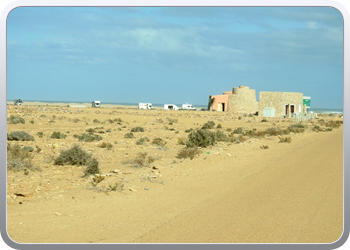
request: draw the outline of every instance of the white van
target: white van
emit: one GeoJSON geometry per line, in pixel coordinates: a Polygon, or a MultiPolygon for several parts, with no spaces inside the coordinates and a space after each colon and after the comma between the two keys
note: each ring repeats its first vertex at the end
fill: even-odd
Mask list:
{"type": "Polygon", "coordinates": [[[196,110],[196,108],[192,106],[192,104],[185,103],[187,104],[182,104],[182,109],[185,110],[196,110]]]}
{"type": "Polygon", "coordinates": [[[138,109],[153,109],[152,104],[153,103],[139,103],[138,109]]]}
{"type": "Polygon", "coordinates": [[[100,107],[101,104],[100,101],[93,101],[92,103],[92,107],[100,107]]]}
{"type": "Polygon", "coordinates": [[[164,104],[164,110],[179,110],[179,109],[176,105],[172,104],[164,104]]]}

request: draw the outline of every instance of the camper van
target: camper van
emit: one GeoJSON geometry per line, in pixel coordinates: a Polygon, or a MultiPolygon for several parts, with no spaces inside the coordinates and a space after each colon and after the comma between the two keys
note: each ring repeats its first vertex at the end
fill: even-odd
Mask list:
{"type": "Polygon", "coordinates": [[[138,109],[153,109],[152,104],[153,103],[139,103],[138,109]]]}
{"type": "Polygon", "coordinates": [[[20,99],[15,99],[14,104],[15,105],[23,105],[23,101],[20,99]]]}
{"type": "Polygon", "coordinates": [[[179,109],[176,105],[172,104],[164,104],[164,110],[179,110],[179,109]]]}
{"type": "Polygon", "coordinates": [[[93,101],[92,103],[92,107],[100,107],[101,105],[100,101],[93,101]]]}
{"type": "Polygon", "coordinates": [[[185,110],[196,110],[196,108],[192,106],[192,104],[185,103],[187,104],[182,104],[182,109],[185,110]]]}

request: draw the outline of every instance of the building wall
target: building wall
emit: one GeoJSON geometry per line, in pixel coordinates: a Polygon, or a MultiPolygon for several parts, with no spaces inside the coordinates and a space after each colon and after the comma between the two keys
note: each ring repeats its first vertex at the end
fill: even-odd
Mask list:
{"type": "Polygon", "coordinates": [[[210,97],[215,99],[214,100],[212,107],[211,111],[212,110],[216,110],[217,112],[218,108],[218,104],[220,103],[224,103],[224,110],[222,111],[227,111],[228,107],[228,103],[229,95],[225,94],[221,95],[215,95],[210,97]]]}
{"type": "Polygon", "coordinates": [[[254,89],[251,89],[247,86],[242,86],[242,85],[237,88],[233,88],[232,93],[227,95],[229,95],[228,105],[228,109],[227,111],[231,112],[240,113],[255,114],[258,110],[258,103],[256,100],[256,93],[254,89]]]}
{"type": "Polygon", "coordinates": [[[287,104],[291,105],[295,105],[294,113],[302,113],[303,111],[303,95],[302,93],[290,92],[269,92],[261,91],[259,94],[258,115],[263,117],[263,112],[264,108],[270,107],[275,109],[275,117],[283,117],[285,114],[285,105],[287,104]]]}

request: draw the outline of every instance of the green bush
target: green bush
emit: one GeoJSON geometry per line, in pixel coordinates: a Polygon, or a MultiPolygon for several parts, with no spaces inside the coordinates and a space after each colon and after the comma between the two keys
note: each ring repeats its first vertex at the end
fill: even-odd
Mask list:
{"type": "Polygon", "coordinates": [[[209,131],[205,129],[198,129],[195,131],[191,132],[188,136],[188,141],[186,142],[186,146],[189,147],[206,147],[212,145],[214,145],[216,141],[216,134],[213,132],[209,131]]]}
{"type": "Polygon", "coordinates": [[[23,118],[19,117],[18,117],[11,115],[8,119],[8,123],[11,124],[19,124],[17,123],[25,124],[25,120],[23,118]]]}
{"type": "Polygon", "coordinates": [[[33,152],[34,150],[34,148],[30,146],[24,146],[22,149],[22,151],[33,152]]]}
{"type": "Polygon", "coordinates": [[[219,123],[216,128],[219,129],[223,128],[222,127],[221,123],[220,125],[219,123]]]}
{"type": "Polygon", "coordinates": [[[134,127],[136,128],[132,128],[131,131],[132,132],[144,132],[144,128],[142,127],[134,127]]]}
{"type": "Polygon", "coordinates": [[[102,140],[102,137],[100,135],[90,134],[83,133],[83,134],[79,136],[80,135],[75,135],[73,136],[79,139],[79,141],[87,142],[98,141],[102,140]]]}
{"type": "Polygon", "coordinates": [[[124,138],[134,138],[134,134],[131,132],[126,134],[125,133],[124,138]]]}
{"type": "Polygon", "coordinates": [[[33,141],[35,140],[33,136],[24,131],[14,131],[16,132],[12,132],[7,135],[7,140],[12,141],[12,140],[19,141],[33,141]]]}
{"type": "Polygon", "coordinates": [[[57,139],[62,139],[66,138],[66,135],[60,132],[53,132],[50,138],[57,139]]]}
{"type": "Polygon", "coordinates": [[[97,159],[93,158],[87,163],[87,165],[84,171],[84,175],[83,177],[91,175],[100,174],[99,163],[97,159]]]}
{"type": "Polygon", "coordinates": [[[210,129],[214,128],[215,124],[213,121],[209,121],[203,125],[202,128],[203,129],[210,129]]]}
{"type": "Polygon", "coordinates": [[[101,122],[97,119],[94,119],[93,122],[95,123],[99,123],[101,122]]]}
{"type": "Polygon", "coordinates": [[[86,132],[91,133],[97,132],[94,130],[96,129],[90,128],[86,130],[86,132]]]}
{"type": "Polygon", "coordinates": [[[42,133],[44,132],[38,132],[37,135],[41,138],[42,138],[44,134],[42,133]]]}
{"type": "Polygon", "coordinates": [[[139,139],[136,143],[138,145],[144,145],[146,141],[150,141],[149,140],[147,137],[143,137],[139,139]]]}
{"type": "Polygon", "coordinates": [[[82,165],[86,165],[90,162],[91,158],[92,155],[88,153],[83,149],[82,149],[80,145],[76,144],[69,149],[67,150],[61,150],[60,155],[54,160],[54,164],[57,165],[63,165],[67,164],[72,165],[78,165],[78,166],[82,165]]]}

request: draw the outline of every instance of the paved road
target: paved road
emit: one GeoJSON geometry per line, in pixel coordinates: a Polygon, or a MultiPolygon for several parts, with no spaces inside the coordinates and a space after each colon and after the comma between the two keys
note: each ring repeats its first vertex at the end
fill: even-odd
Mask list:
{"type": "MultiPolygon", "coordinates": [[[[335,241],[341,236],[343,227],[343,134],[341,128],[339,130],[326,136],[318,137],[302,145],[298,144],[282,151],[277,155],[270,155],[268,159],[262,160],[268,165],[261,171],[249,177],[218,194],[167,222],[161,226],[141,236],[135,242],[174,243],[211,243],[238,242],[242,243],[263,242],[270,243],[274,242],[293,243],[330,243],[335,241]]],[[[230,178],[230,176],[222,176],[222,178],[230,178]]]]}

